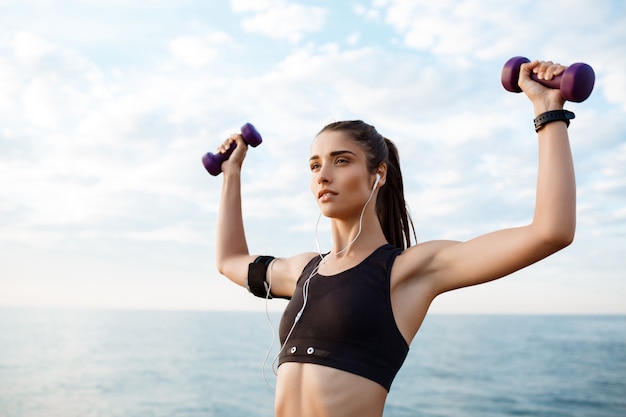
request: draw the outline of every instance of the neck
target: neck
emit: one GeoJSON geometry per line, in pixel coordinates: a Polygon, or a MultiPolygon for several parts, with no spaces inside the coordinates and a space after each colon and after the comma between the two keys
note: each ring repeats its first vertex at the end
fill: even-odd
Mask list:
{"type": "Polygon", "coordinates": [[[337,258],[348,257],[354,254],[358,254],[364,251],[369,252],[379,247],[387,242],[378,218],[375,213],[371,213],[367,210],[361,222],[357,219],[348,221],[345,220],[333,219],[331,224],[333,244],[332,252],[329,255],[337,258]]]}

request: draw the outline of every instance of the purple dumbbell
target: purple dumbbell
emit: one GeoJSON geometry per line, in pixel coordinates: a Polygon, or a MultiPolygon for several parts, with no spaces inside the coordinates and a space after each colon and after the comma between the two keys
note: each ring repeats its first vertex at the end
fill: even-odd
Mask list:
{"type": "MultiPolygon", "coordinates": [[[[212,175],[216,176],[222,172],[221,167],[222,163],[229,158],[236,147],[236,143],[234,141],[228,150],[224,153],[213,154],[209,152],[202,157],[202,162],[207,171],[212,175]]],[[[262,141],[261,136],[252,124],[246,123],[241,128],[241,134],[245,142],[252,147],[258,146],[262,141]]]]}
{"type": "MultiPolygon", "coordinates": [[[[581,102],[587,99],[593,90],[595,79],[595,75],[593,69],[588,65],[584,63],[575,63],[570,66],[561,74],[550,80],[541,80],[537,78],[535,74],[531,74],[531,79],[538,82],[546,87],[560,90],[562,97],[566,100],[573,102],[581,102]]],[[[510,59],[506,62],[503,68],[501,78],[503,87],[508,91],[518,93],[522,91],[518,84],[518,81],[521,65],[530,61],[524,57],[518,56],[510,59]]]]}

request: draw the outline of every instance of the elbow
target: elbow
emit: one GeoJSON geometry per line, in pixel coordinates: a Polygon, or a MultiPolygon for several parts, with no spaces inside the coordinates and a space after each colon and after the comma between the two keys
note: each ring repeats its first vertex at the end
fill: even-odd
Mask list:
{"type": "Polygon", "coordinates": [[[218,273],[227,278],[234,281],[238,280],[234,277],[238,277],[241,273],[241,267],[243,260],[242,258],[229,256],[223,257],[216,257],[215,265],[218,273]]]}
{"type": "Polygon", "coordinates": [[[229,253],[222,248],[218,247],[215,253],[215,266],[219,274],[224,275],[222,276],[227,276],[232,257],[229,253]]]}
{"type": "Polygon", "coordinates": [[[554,237],[552,243],[557,249],[557,250],[561,250],[567,247],[573,243],[575,234],[573,230],[571,233],[563,233],[562,235],[554,237]]]}
{"type": "Polygon", "coordinates": [[[218,259],[217,261],[216,259],[216,268],[219,274],[228,277],[232,269],[232,264],[223,259],[222,260],[218,259]]]}
{"type": "Polygon", "coordinates": [[[556,252],[561,250],[567,247],[573,243],[575,235],[575,227],[574,226],[570,227],[566,227],[557,229],[544,233],[542,240],[545,246],[550,247],[552,252],[556,252]]]}
{"type": "Polygon", "coordinates": [[[575,236],[576,226],[576,215],[575,213],[569,216],[569,220],[564,221],[561,225],[554,239],[556,243],[560,245],[562,249],[572,244],[574,240],[575,236]]]}
{"type": "Polygon", "coordinates": [[[224,275],[226,275],[226,266],[227,262],[226,262],[225,258],[221,257],[220,255],[216,256],[216,268],[219,274],[224,275]]]}
{"type": "Polygon", "coordinates": [[[576,213],[572,211],[561,212],[552,216],[542,216],[536,217],[533,221],[533,226],[535,237],[545,248],[549,248],[551,252],[556,252],[572,244],[574,240],[576,227],[576,213]]]}

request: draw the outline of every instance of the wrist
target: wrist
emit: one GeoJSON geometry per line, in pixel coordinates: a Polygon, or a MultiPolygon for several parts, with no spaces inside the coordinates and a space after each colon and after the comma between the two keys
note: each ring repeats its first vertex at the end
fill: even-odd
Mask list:
{"type": "Polygon", "coordinates": [[[557,110],[552,110],[544,112],[533,119],[535,131],[538,132],[546,125],[553,122],[561,121],[565,123],[567,128],[568,126],[569,128],[570,120],[575,118],[575,114],[570,111],[562,109],[557,110]]]}
{"type": "Polygon", "coordinates": [[[223,169],[222,172],[224,179],[225,180],[230,179],[234,179],[239,180],[241,177],[241,166],[239,166],[235,164],[230,165],[226,167],[224,163],[222,166],[223,169]]]}
{"type": "Polygon", "coordinates": [[[559,110],[563,110],[564,106],[564,102],[546,101],[542,101],[538,102],[535,102],[533,108],[534,106],[534,113],[535,117],[539,116],[539,115],[549,111],[559,110]]]}

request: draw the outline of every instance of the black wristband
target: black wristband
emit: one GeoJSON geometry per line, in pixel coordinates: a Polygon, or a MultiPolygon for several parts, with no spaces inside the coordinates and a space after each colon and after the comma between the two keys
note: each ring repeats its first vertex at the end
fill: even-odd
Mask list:
{"type": "Polygon", "coordinates": [[[533,120],[534,122],[535,131],[537,132],[547,124],[556,121],[564,121],[569,128],[570,120],[575,118],[575,114],[573,112],[566,110],[554,110],[552,111],[548,111],[539,115],[533,120]]]}

